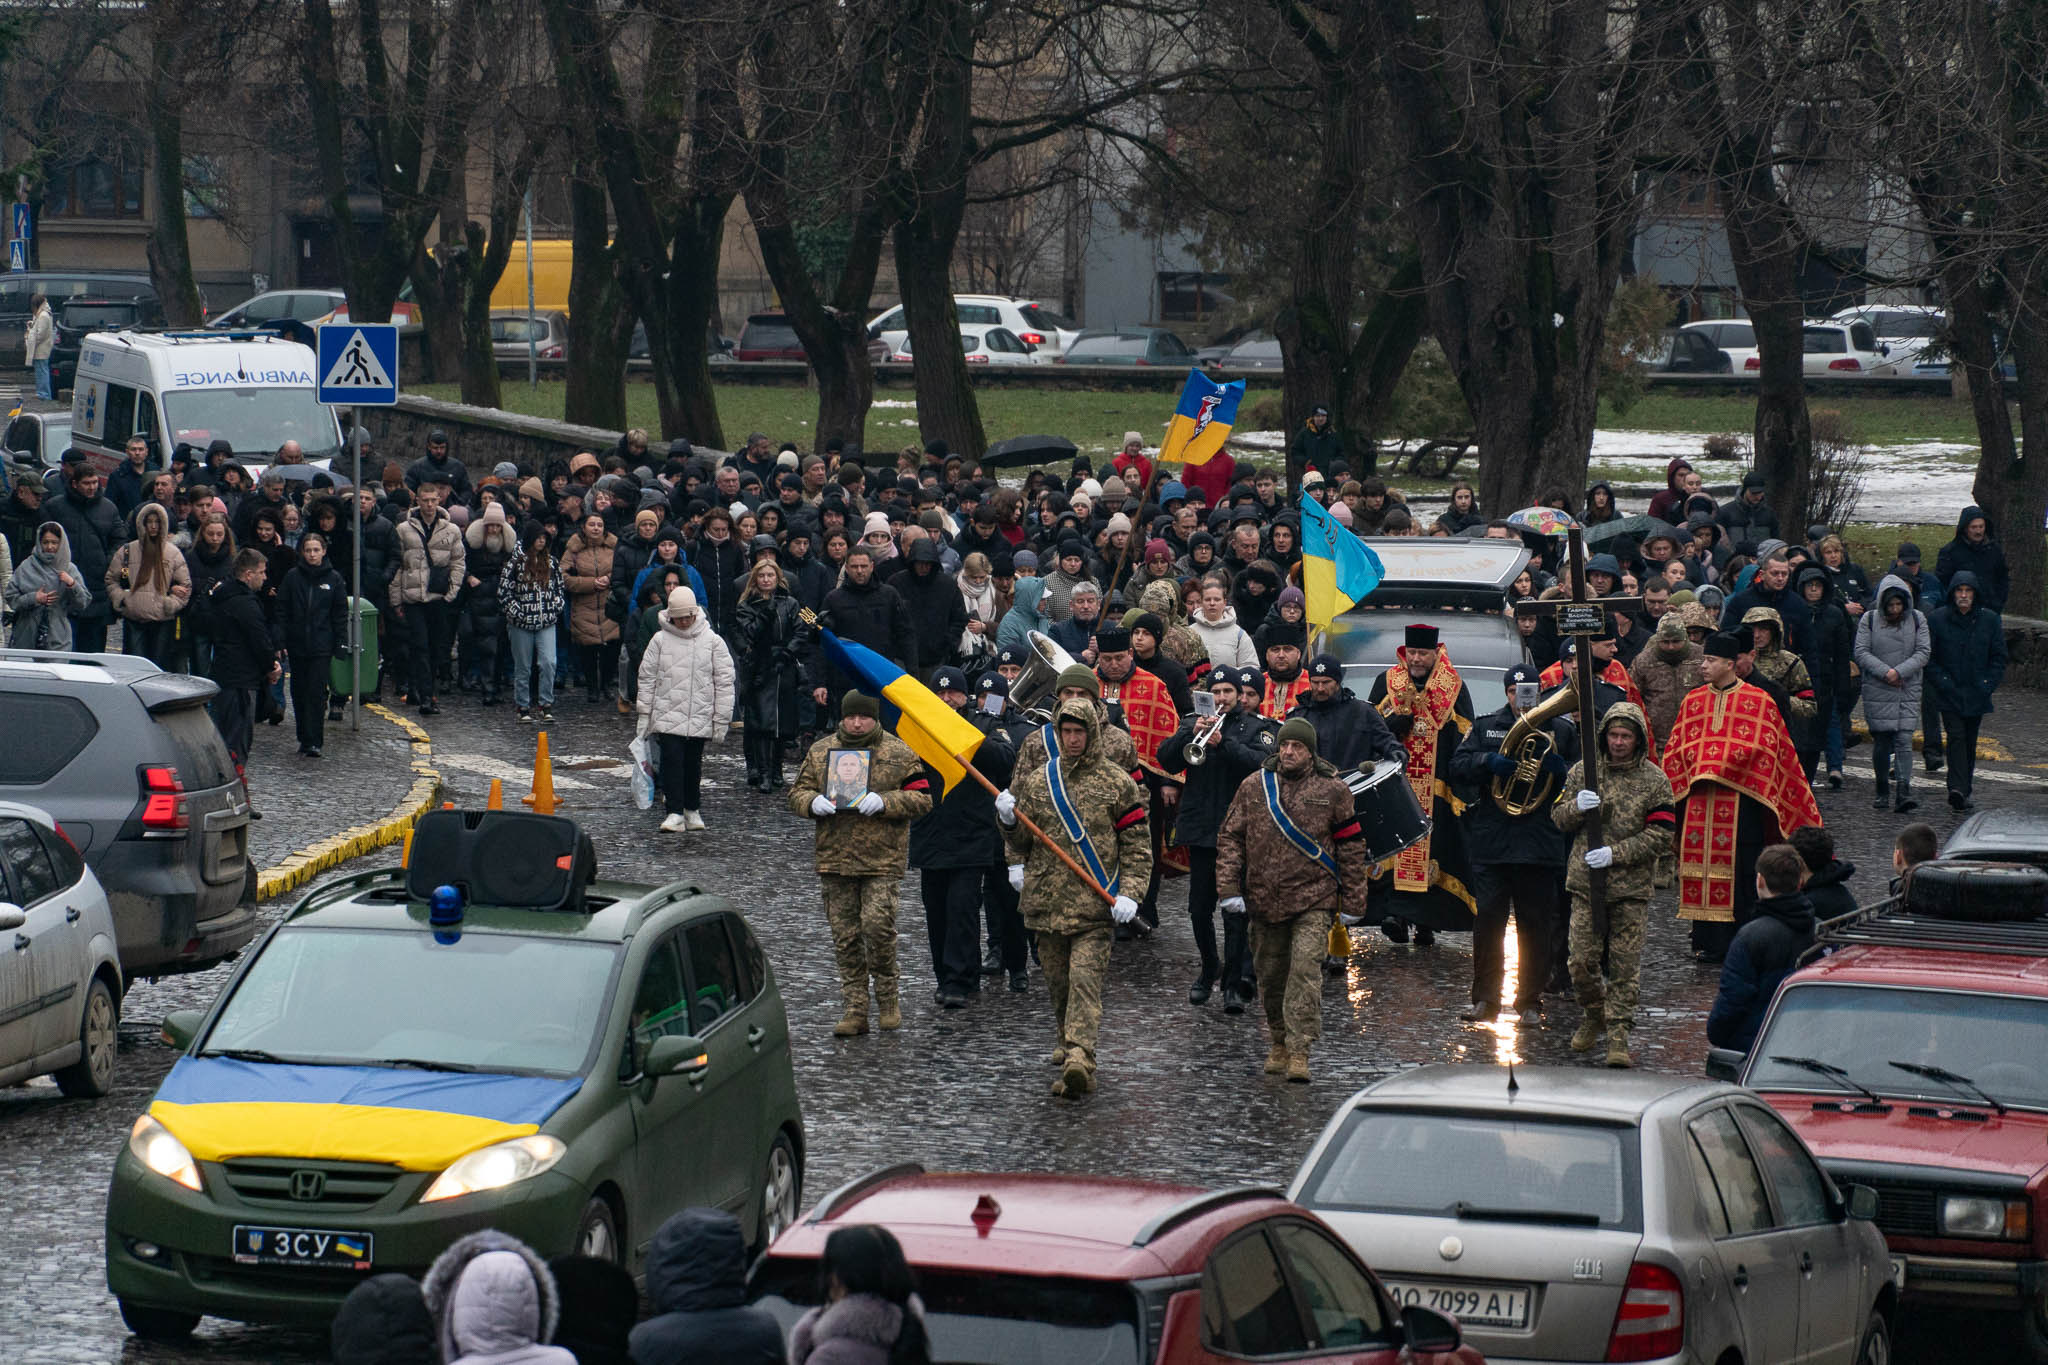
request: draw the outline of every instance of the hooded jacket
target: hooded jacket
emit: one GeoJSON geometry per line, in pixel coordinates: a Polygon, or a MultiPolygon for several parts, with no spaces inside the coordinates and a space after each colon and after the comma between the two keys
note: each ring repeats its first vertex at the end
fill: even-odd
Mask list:
{"type": "Polygon", "coordinates": [[[498,587],[505,564],[519,555],[515,534],[508,522],[480,518],[471,522],[465,532],[465,587],[462,597],[463,610],[486,629],[493,629],[501,610],[498,587]],[[467,578],[477,578],[478,584],[474,589],[467,586],[467,578]]]}
{"type": "Polygon", "coordinates": [[[1028,632],[1048,633],[1053,623],[1038,607],[1047,588],[1043,578],[1018,578],[1015,582],[1013,603],[998,625],[995,638],[998,651],[1009,649],[1028,649],[1028,632]]]}
{"type": "MultiPolygon", "coordinates": [[[[896,590],[873,575],[865,585],[857,584],[847,575],[825,598],[826,624],[838,637],[868,646],[907,672],[917,672],[920,659],[920,647],[906,602],[896,590]]],[[[827,664],[820,681],[837,692],[852,686],[854,681],[827,664]]]]}
{"type": "Polygon", "coordinates": [[[1932,638],[1927,618],[1913,603],[1912,589],[1901,577],[1889,574],[1879,584],[1877,605],[1859,616],[1852,650],[1861,675],[1861,691],[1867,726],[1875,732],[1911,731],[1919,724],[1923,674],[1932,653],[1932,638]],[[1904,614],[1896,624],[1886,617],[1885,602],[1895,596],[1905,602],[1904,614]],[[1895,687],[1885,680],[1887,670],[1896,670],[1901,681],[1895,687]]]}
{"type": "Polygon", "coordinates": [[[906,605],[918,645],[919,666],[926,671],[951,661],[957,652],[957,644],[966,627],[966,610],[957,581],[943,569],[941,547],[930,536],[914,543],[907,556],[907,566],[891,580],[906,605]]]}
{"type": "Polygon", "coordinates": [[[1801,890],[1810,903],[1817,920],[1828,920],[1850,913],[1858,908],[1855,895],[1846,884],[1856,871],[1854,863],[1836,858],[1820,869],[1810,872],[1801,890]]]}
{"type": "Polygon", "coordinates": [[[492,1228],[461,1236],[436,1258],[422,1283],[423,1295],[434,1316],[443,1365],[577,1365],[568,1351],[544,1344],[552,1339],[559,1311],[556,1284],[544,1261],[525,1244],[492,1228]]]}
{"type": "Polygon", "coordinates": [[[1576,895],[1586,894],[1589,886],[1585,813],[1579,810],[1573,795],[1585,785],[1585,763],[1598,762],[1603,844],[1613,850],[1613,861],[1607,871],[1606,889],[1610,899],[1648,900],[1653,892],[1656,863],[1672,848],[1676,825],[1675,799],[1670,780],[1654,760],[1645,716],[1634,703],[1623,701],[1612,704],[1600,722],[1599,735],[1565,776],[1550,816],[1558,829],[1574,836],[1566,867],[1567,888],[1576,895]],[[1637,737],[1636,753],[1625,764],[1614,764],[1606,757],[1605,734],[1618,723],[1632,727],[1637,737]]]}
{"type": "Polygon", "coordinates": [[[1681,473],[1694,467],[1683,457],[1675,457],[1667,465],[1665,489],[1653,497],[1647,510],[1649,516],[1671,524],[1677,524],[1682,518],[1685,495],[1678,486],[1678,480],[1681,473]]]}
{"type": "Polygon", "coordinates": [[[1236,579],[1233,585],[1231,600],[1239,625],[1248,632],[1255,633],[1264,622],[1267,615],[1277,604],[1278,596],[1284,585],[1280,575],[1268,561],[1258,560],[1249,565],[1236,579]],[[1254,592],[1249,589],[1255,584],[1263,587],[1264,592],[1254,592]]]}
{"type": "Polygon", "coordinates": [[[71,613],[76,619],[99,620],[107,618],[113,608],[104,582],[115,549],[126,536],[125,523],[114,504],[100,491],[87,500],[67,486],[61,493],[45,499],[43,519],[57,522],[67,534],[75,574],[86,585],[92,598],[88,607],[71,613]]]}
{"type": "Polygon", "coordinates": [[[159,503],[144,503],[132,521],[139,533],[116,550],[106,569],[106,587],[113,610],[127,620],[149,623],[166,621],[182,610],[191,597],[191,575],[183,554],[171,541],[171,517],[159,503]],[[153,517],[163,529],[154,542],[154,552],[161,565],[161,582],[150,572],[148,543],[140,529],[153,517]]]}
{"type": "Polygon", "coordinates": [[[741,718],[750,732],[793,736],[798,730],[798,682],[815,671],[816,631],[801,618],[799,599],[782,585],[769,596],[743,596],[736,608],[731,640],[739,682],[741,718]]]}
{"type": "Polygon", "coordinates": [[[561,568],[569,602],[569,621],[572,641],[584,646],[614,643],[619,639],[619,623],[610,618],[606,611],[617,537],[607,532],[599,541],[586,541],[584,530],[578,529],[568,540],[561,558],[561,568]]]}
{"type": "Polygon", "coordinates": [[[1739,493],[1720,509],[1714,518],[1724,531],[1726,541],[1733,545],[1748,543],[1759,544],[1765,540],[1779,537],[1778,520],[1767,498],[1751,504],[1739,493]]]}
{"type": "Polygon", "coordinates": [[[38,529],[29,554],[15,566],[5,594],[7,608],[14,614],[10,643],[16,648],[70,649],[74,637],[70,617],[88,609],[91,595],[77,567],[72,562],[69,537],[60,523],[46,520],[38,529]],[[55,554],[46,557],[39,544],[43,531],[54,530],[61,541],[55,554]],[[57,599],[45,607],[36,601],[37,593],[47,590],[56,591],[57,599]],[[71,578],[67,587],[59,575],[71,578]]]}
{"type": "Polygon", "coordinates": [[[1808,897],[1802,891],[1757,900],[1750,919],[1735,935],[1724,960],[1719,989],[1706,1023],[1709,1045],[1746,1052],[1752,1046],[1776,990],[1814,940],[1816,917],[1808,897]]]}
{"type": "Polygon", "coordinates": [[[785,1356],[779,1324],[767,1311],[746,1308],[746,1251],[739,1221],[722,1210],[690,1207],[670,1217],[656,1232],[648,1250],[645,1274],[646,1289],[656,1315],[632,1328],[629,1354],[634,1365],[782,1365],[785,1356]]]}
{"type": "Polygon", "coordinates": [[[677,626],[664,609],[660,630],[649,643],[640,661],[635,704],[646,733],[718,741],[728,732],[736,691],[735,665],[726,643],[712,628],[707,614],[700,609],[689,628],[677,626]]]}
{"type": "Polygon", "coordinates": [[[444,510],[436,515],[430,530],[422,512],[417,507],[407,512],[394,534],[397,553],[388,596],[393,607],[424,603],[431,598],[453,603],[463,584],[465,564],[465,545],[462,531],[444,510]],[[446,582],[439,592],[433,591],[437,580],[445,572],[446,582]]]}
{"type": "Polygon", "coordinates": [[[1979,605],[2001,613],[2009,597],[2010,573],[2002,548],[1992,536],[1992,523],[1981,507],[1971,505],[1963,508],[1959,514],[1954,538],[1939,551],[1934,572],[1942,583],[1952,585],[1954,575],[1960,571],[1975,574],[1979,590],[1979,605]],[[1973,544],[1965,538],[1965,529],[1970,521],[1980,517],[1986,519],[1986,535],[1982,544],[1973,544]]]}
{"type": "MultiPolygon", "coordinates": [[[[822,1305],[807,1312],[791,1331],[790,1365],[889,1365],[895,1343],[902,1332],[905,1309],[874,1294],[851,1294],[835,1303],[822,1305]]],[[[908,1310],[922,1317],[922,1305],[914,1294],[908,1301],[908,1310]]]]}
{"type": "Polygon", "coordinates": [[[276,658],[276,644],[266,617],[263,599],[237,577],[229,576],[212,595],[209,634],[214,643],[212,677],[223,687],[254,688],[264,683],[276,658]]]}
{"type": "Polygon", "coordinates": [[[358,1283],[343,1300],[334,1317],[330,1332],[330,1353],[334,1365],[439,1365],[435,1326],[418,1283],[404,1274],[383,1272],[358,1283]]]}
{"type": "Polygon", "coordinates": [[[1655,634],[1629,667],[1630,676],[1641,694],[1649,723],[1660,744],[1669,734],[1686,693],[1705,681],[1700,661],[1704,651],[1682,630],[1674,637],[1668,634],[1655,634]]]}
{"type": "Polygon", "coordinates": [[[348,642],[347,594],[344,579],[328,559],[316,569],[305,560],[302,550],[298,563],[283,576],[274,599],[279,641],[294,660],[295,669],[303,661],[332,656],[348,642]]]}
{"type": "Polygon", "coordinates": [[[1985,606],[1982,592],[1969,612],[1961,611],[1954,596],[1959,587],[1978,587],[1975,572],[1961,568],[1950,579],[1945,603],[1927,616],[1932,643],[1927,672],[1939,710],[1963,716],[1982,716],[1995,710],[1991,697],[2002,681],[2008,658],[2000,613],[1985,606]]]}

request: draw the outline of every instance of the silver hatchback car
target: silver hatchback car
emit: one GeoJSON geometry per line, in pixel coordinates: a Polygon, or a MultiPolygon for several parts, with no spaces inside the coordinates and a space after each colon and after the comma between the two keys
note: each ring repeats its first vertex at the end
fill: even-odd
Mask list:
{"type": "Polygon", "coordinates": [[[1376,1270],[1395,1299],[1449,1313],[1489,1361],[1810,1362],[1814,1365],[1885,1365],[1897,1298],[1871,1189],[1834,1186],[1793,1131],[1753,1094],[1728,1084],[1636,1072],[1468,1065],[1410,1069],[1359,1092],[1341,1107],[1294,1176],[1287,1195],[1325,1219],[1376,1270]]]}

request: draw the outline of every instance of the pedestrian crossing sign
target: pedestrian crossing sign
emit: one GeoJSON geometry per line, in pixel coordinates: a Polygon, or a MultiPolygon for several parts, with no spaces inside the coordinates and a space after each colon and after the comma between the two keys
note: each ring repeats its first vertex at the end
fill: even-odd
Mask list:
{"type": "Polygon", "coordinates": [[[392,405],[398,400],[398,333],[395,325],[345,322],[325,324],[318,328],[318,402],[331,405],[392,405]]]}

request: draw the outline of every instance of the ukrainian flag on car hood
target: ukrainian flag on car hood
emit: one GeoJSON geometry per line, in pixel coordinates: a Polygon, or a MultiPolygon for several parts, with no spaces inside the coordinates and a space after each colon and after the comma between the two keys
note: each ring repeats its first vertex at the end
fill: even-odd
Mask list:
{"type": "Polygon", "coordinates": [[[439,1171],[466,1153],[490,1144],[532,1134],[582,1086],[581,1078],[427,1072],[368,1066],[329,1066],[186,1056],[178,1059],[148,1109],[198,1160],[217,1161],[240,1156],[279,1156],[389,1163],[406,1170],[439,1171]]]}

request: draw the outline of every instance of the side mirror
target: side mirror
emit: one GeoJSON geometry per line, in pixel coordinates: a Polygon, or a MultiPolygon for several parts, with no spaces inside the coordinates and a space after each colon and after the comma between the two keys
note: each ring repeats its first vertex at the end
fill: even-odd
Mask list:
{"type": "Polygon", "coordinates": [[[878,340],[881,338],[883,329],[879,324],[868,327],[867,335],[869,340],[878,340]]]}
{"type": "Polygon", "coordinates": [[[1878,353],[1883,356],[1889,356],[1892,351],[1888,343],[1880,343],[1878,347],[1878,353]]]}
{"type": "Polygon", "coordinates": [[[1446,1315],[1419,1305],[1409,1304],[1400,1309],[1400,1318],[1408,1351],[1413,1354],[1440,1354],[1456,1352],[1462,1344],[1461,1330],[1455,1320],[1446,1315]]]}
{"type": "Polygon", "coordinates": [[[1860,1221],[1875,1221],[1879,1211],[1879,1196],[1873,1188],[1860,1184],[1849,1184],[1844,1191],[1846,1211],[1850,1218],[1860,1221]]]}
{"type": "Polygon", "coordinates": [[[12,903],[0,902],[0,931],[15,930],[21,928],[26,922],[26,913],[21,907],[12,903]]]}
{"type": "Polygon", "coordinates": [[[180,1010],[168,1013],[163,1020],[159,1035],[165,1043],[182,1052],[188,1049],[196,1037],[204,1019],[204,1010],[180,1010]]]}
{"type": "Polygon", "coordinates": [[[1730,1082],[1737,1082],[1747,1059],[1747,1053],[1738,1050],[1718,1047],[1709,1049],[1704,1072],[1709,1078],[1730,1082]]]}
{"type": "Polygon", "coordinates": [[[703,1041],[693,1036],[664,1036],[654,1040],[647,1051],[641,1070],[644,1077],[655,1078],[675,1075],[698,1076],[708,1069],[709,1059],[703,1041]]]}

